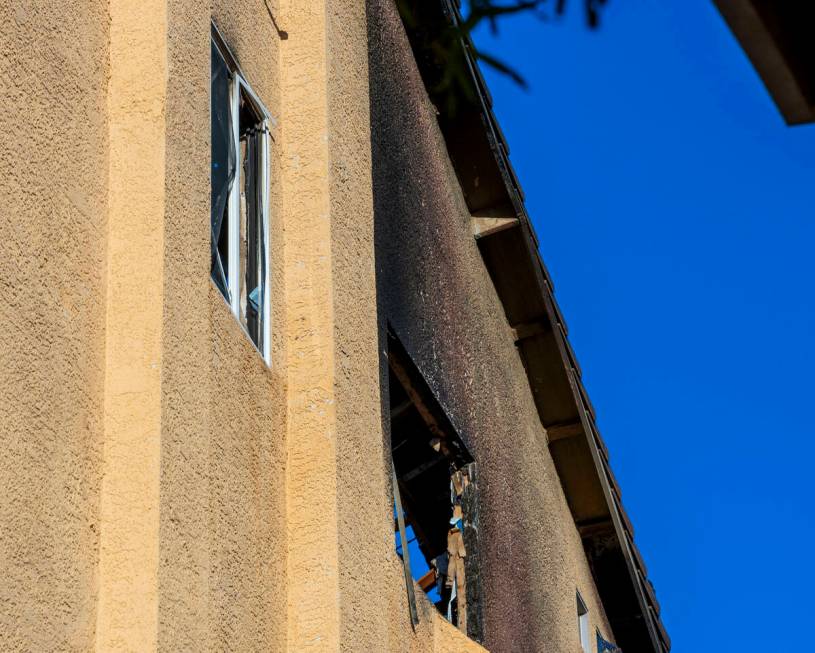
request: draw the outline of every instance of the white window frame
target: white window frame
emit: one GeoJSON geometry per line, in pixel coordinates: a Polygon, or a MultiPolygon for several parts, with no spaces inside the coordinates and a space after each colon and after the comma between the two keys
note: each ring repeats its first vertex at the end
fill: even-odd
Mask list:
{"type": "Polygon", "coordinates": [[[270,139],[269,126],[272,121],[271,115],[246,80],[236,61],[213,22],[212,27],[212,39],[231,72],[230,112],[233,117],[232,124],[233,137],[232,142],[236,156],[235,175],[229,194],[227,205],[227,240],[229,253],[226,272],[229,297],[227,302],[232,313],[249,339],[259,352],[267,366],[271,365],[270,228],[269,212],[270,188],[270,139]],[[260,207],[264,247],[264,262],[262,328],[259,336],[260,342],[255,344],[241,323],[240,262],[240,200],[242,169],[240,158],[240,125],[239,116],[241,91],[247,95],[261,117],[260,148],[261,163],[259,167],[260,207]]]}
{"type": "Polygon", "coordinates": [[[579,640],[582,650],[586,653],[591,653],[591,648],[590,628],[589,619],[589,613],[588,608],[579,591],[576,592],[579,640]]]}

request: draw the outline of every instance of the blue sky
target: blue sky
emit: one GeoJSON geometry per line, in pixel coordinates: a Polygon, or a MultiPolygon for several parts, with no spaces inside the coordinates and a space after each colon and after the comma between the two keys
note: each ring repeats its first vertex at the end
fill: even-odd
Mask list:
{"type": "Polygon", "coordinates": [[[506,19],[497,38],[479,31],[478,46],[512,63],[531,83],[527,93],[499,75],[485,71],[541,243],[612,461],[677,653],[798,650],[803,644],[814,606],[815,569],[809,551],[815,540],[811,478],[815,440],[810,419],[815,323],[812,260],[815,226],[812,215],[815,163],[815,126],[787,128],[750,64],[710,2],[610,1],[600,31],[589,32],[582,21],[582,2],[571,0],[570,17],[546,24],[532,17],[506,19]]]}

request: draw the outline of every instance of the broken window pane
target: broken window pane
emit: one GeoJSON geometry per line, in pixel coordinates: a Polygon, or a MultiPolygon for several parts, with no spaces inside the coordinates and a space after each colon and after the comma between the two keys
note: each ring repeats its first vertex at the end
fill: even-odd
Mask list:
{"type": "MultiPolygon", "coordinates": [[[[242,137],[239,144],[240,152],[240,163],[242,171],[240,179],[239,224],[239,240],[240,264],[239,279],[245,279],[248,258],[247,225],[249,221],[247,214],[247,186],[249,179],[246,173],[245,165],[248,146],[246,138],[242,137]]],[[[240,306],[239,319],[243,327],[247,330],[246,315],[247,293],[246,283],[240,284],[240,306]]]]}
{"type": "Polygon", "coordinates": [[[268,364],[270,343],[268,263],[269,157],[268,113],[248,85],[217,29],[213,26],[212,38],[211,119],[212,137],[211,204],[211,275],[215,284],[226,299],[232,312],[268,364]]]}
{"type": "Polygon", "coordinates": [[[579,639],[582,650],[586,653],[589,653],[590,649],[589,624],[589,618],[588,609],[582,597],[578,591],[576,595],[578,622],[579,639]]]}
{"type": "MultiPolygon", "coordinates": [[[[443,616],[473,639],[481,640],[481,606],[478,565],[475,463],[418,372],[399,345],[401,353],[394,355],[394,339],[388,338],[391,345],[389,382],[391,442],[395,481],[395,511],[403,514],[411,576],[443,616]]],[[[396,532],[396,552],[404,559],[401,534],[396,532]]]]}
{"type": "Polygon", "coordinates": [[[235,155],[231,114],[231,87],[233,76],[216,44],[212,41],[211,46],[211,273],[213,281],[229,302],[228,279],[229,262],[228,247],[228,200],[235,176],[235,155]]]}

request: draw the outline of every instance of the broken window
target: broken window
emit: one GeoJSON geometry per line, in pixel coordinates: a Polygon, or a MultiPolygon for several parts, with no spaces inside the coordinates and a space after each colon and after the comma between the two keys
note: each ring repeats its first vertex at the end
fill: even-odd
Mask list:
{"type": "Polygon", "coordinates": [[[596,630],[597,648],[598,653],[622,653],[622,650],[613,643],[605,640],[599,630],[596,630]]]}
{"type": "Polygon", "coordinates": [[[578,621],[579,639],[583,653],[590,653],[589,620],[588,609],[578,590],[576,594],[577,611],[578,621]]]}
{"type": "MultiPolygon", "coordinates": [[[[405,563],[409,597],[411,599],[414,580],[443,616],[476,641],[482,640],[481,623],[480,571],[478,567],[478,520],[476,466],[470,454],[412,363],[396,340],[392,337],[389,357],[390,425],[394,480],[396,550],[405,563]]],[[[411,603],[412,619],[417,620],[415,606],[411,603]]]]}
{"type": "Polygon", "coordinates": [[[213,24],[211,44],[211,277],[242,327],[268,364],[270,360],[269,208],[269,114],[250,87],[213,24]]]}

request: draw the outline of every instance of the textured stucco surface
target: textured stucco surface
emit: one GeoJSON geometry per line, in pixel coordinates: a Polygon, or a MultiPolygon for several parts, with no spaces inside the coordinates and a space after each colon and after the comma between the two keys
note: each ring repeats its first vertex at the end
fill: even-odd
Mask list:
{"type": "Polygon", "coordinates": [[[394,551],[389,466],[382,430],[374,252],[373,198],[371,194],[369,112],[367,84],[367,27],[365,7],[331,0],[307,4],[287,1],[281,5],[281,26],[290,36],[281,47],[283,65],[282,82],[283,183],[287,318],[288,410],[287,505],[288,651],[482,651],[443,621],[426,599],[418,632],[411,629],[401,566],[394,551]]]}
{"type": "Polygon", "coordinates": [[[507,326],[471,236],[467,212],[391,0],[238,3],[185,0],[92,3],[0,2],[0,76],[5,106],[0,115],[0,191],[4,199],[0,245],[0,436],[0,650],[378,651],[455,653],[484,651],[443,620],[419,590],[419,628],[411,628],[401,564],[393,549],[390,467],[383,406],[388,407],[384,324],[390,319],[481,464],[488,647],[502,651],[576,651],[574,590],[579,587],[599,628],[607,630],[507,326]],[[212,16],[254,90],[272,114],[271,258],[272,262],[272,367],[267,368],[210,281],[210,194],[209,41],[212,16]]]}
{"type": "Polygon", "coordinates": [[[0,206],[0,444],[0,651],[88,650],[94,646],[98,525],[97,515],[101,470],[104,343],[104,289],[107,170],[106,88],[108,69],[108,4],[79,1],[52,2],[14,2],[0,1],[0,206]]]}
{"type": "MultiPolygon", "coordinates": [[[[209,5],[189,0],[168,1],[167,139],[166,150],[163,331],[159,601],[158,649],[165,650],[285,650],[285,401],[281,329],[283,322],[282,242],[274,236],[280,232],[280,191],[273,181],[271,202],[272,318],[272,369],[266,367],[210,280],[209,208],[210,122],[209,112],[210,28],[209,5]]],[[[278,37],[264,4],[215,1],[211,13],[251,85],[273,116],[279,115],[278,37]]],[[[280,155],[278,127],[272,127],[272,166],[277,169],[280,155]]]]}
{"type": "Polygon", "coordinates": [[[149,0],[138,7],[125,0],[110,0],[110,58],[107,105],[108,117],[108,202],[105,325],[105,377],[103,475],[99,511],[100,537],[96,650],[154,650],[156,643],[158,585],[159,465],[161,407],[162,257],[164,226],[166,14],[163,0],[149,0]]]}
{"type": "Polygon", "coordinates": [[[304,3],[288,0],[281,5],[282,26],[290,36],[281,47],[283,96],[281,104],[284,160],[282,166],[284,256],[286,269],[287,401],[287,434],[288,438],[286,480],[287,527],[286,574],[289,580],[286,607],[288,651],[337,651],[339,632],[339,576],[337,551],[336,450],[337,426],[334,381],[334,345],[331,270],[332,244],[330,230],[331,212],[328,177],[330,140],[328,125],[326,39],[326,8],[323,2],[304,3]]]}
{"type": "Polygon", "coordinates": [[[485,609],[485,646],[493,652],[540,651],[572,653],[579,649],[574,591],[579,590],[590,608],[591,628],[610,633],[569,511],[504,313],[472,237],[470,218],[393,0],[369,0],[371,113],[377,263],[381,329],[389,320],[477,460],[480,471],[481,538],[485,609]]]}
{"type": "MultiPolygon", "coordinates": [[[[333,300],[335,321],[335,389],[337,401],[337,473],[341,622],[340,641],[342,651],[373,651],[385,646],[388,625],[387,618],[373,597],[384,597],[389,589],[383,583],[384,574],[378,572],[393,557],[389,462],[385,464],[381,415],[374,250],[374,222],[371,174],[367,55],[367,16],[364,2],[350,3],[332,0],[328,4],[328,96],[330,136],[330,172],[333,300]]],[[[400,578],[396,585],[404,594],[404,581],[400,578]]]]}

